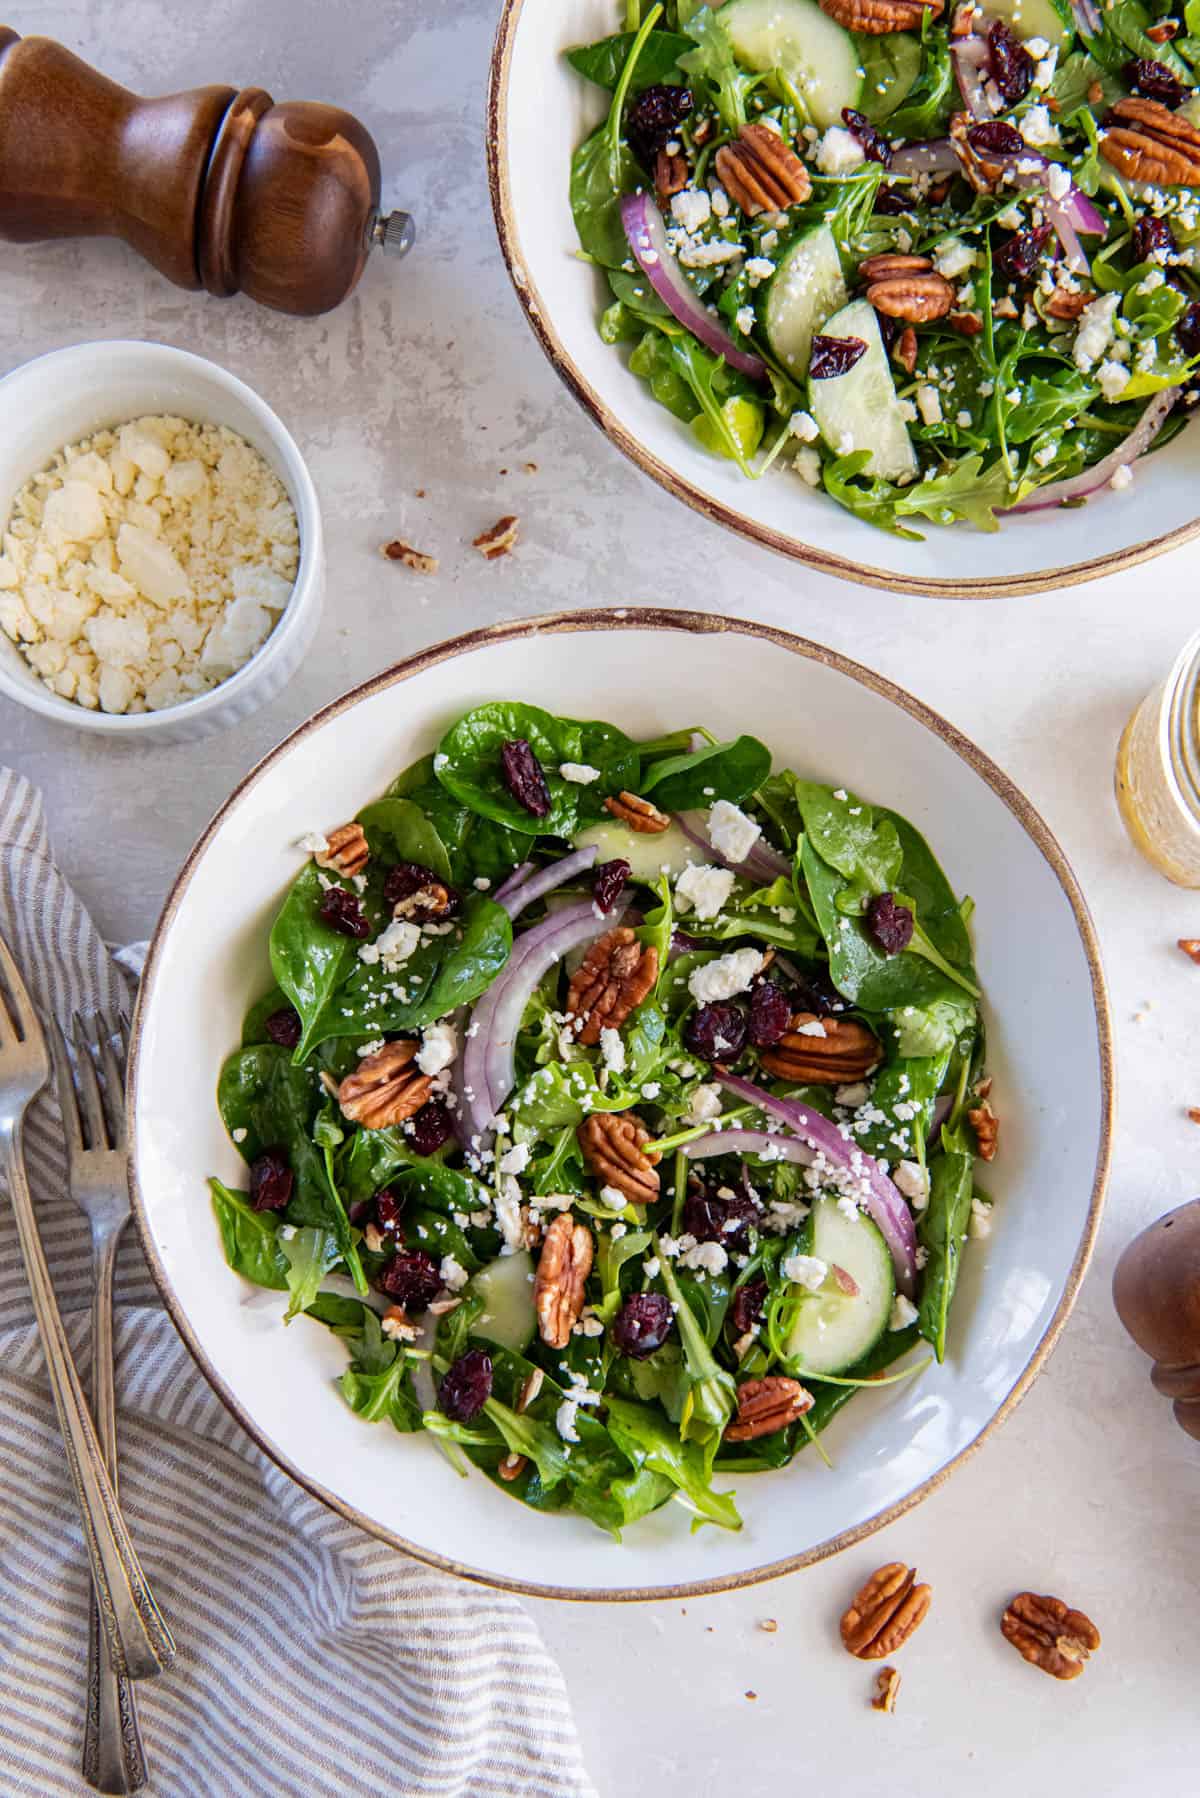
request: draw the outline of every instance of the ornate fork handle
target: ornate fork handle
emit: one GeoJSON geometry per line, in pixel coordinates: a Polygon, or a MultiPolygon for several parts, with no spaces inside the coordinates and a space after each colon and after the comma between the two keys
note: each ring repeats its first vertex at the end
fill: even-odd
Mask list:
{"type": "Polygon", "coordinates": [[[146,1582],[113,1493],[71,1353],[49,1275],[22,1160],[20,1122],[0,1126],[0,1161],[6,1172],[34,1309],[42,1340],[69,1471],[78,1504],[102,1624],[114,1669],[133,1679],[153,1676],[171,1663],[175,1643],[146,1582]]]}

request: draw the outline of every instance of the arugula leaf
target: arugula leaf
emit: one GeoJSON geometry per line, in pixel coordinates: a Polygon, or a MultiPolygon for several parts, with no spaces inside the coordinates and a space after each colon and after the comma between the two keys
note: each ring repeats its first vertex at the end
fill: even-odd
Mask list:
{"type": "Polygon", "coordinates": [[[287,1264],[287,1288],[290,1296],[285,1322],[306,1311],[316,1297],[325,1275],[341,1259],[341,1252],[334,1237],[329,1231],[312,1226],[296,1229],[292,1236],[279,1235],[279,1247],[287,1264]]]}
{"type": "Polygon", "coordinates": [[[745,73],[739,65],[727,29],[717,10],[702,5],[686,24],[686,31],[696,46],[678,58],[679,66],[691,77],[699,77],[708,84],[714,104],[725,130],[735,135],[747,121],[747,100],[763,77],[745,73]]]}
{"type": "Polygon", "coordinates": [[[888,132],[890,136],[925,140],[945,135],[951,114],[959,103],[947,34],[933,23],[932,13],[927,10],[922,18],[920,45],[921,49],[921,68],[902,105],[888,116],[888,132]]]}
{"type": "MultiPolygon", "coordinates": [[[[598,85],[611,91],[617,86],[635,40],[635,33],[626,31],[565,52],[567,62],[578,72],[598,85]]],[[[628,91],[636,93],[651,85],[670,82],[681,56],[691,48],[692,40],[678,33],[655,29],[645,40],[630,80],[628,91]]]]}
{"type": "Polygon", "coordinates": [[[680,1429],[682,1439],[707,1443],[713,1453],[736,1406],[736,1383],[732,1375],[717,1362],[706,1337],[667,1257],[656,1242],[655,1252],[660,1261],[660,1276],[668,1296],[673,1302],[689,1383],[689,1392],[680,1429]]]}
{"type": "Polygon", "coordinates": [[[699,1522],[711,1522],[734,1531],[743,1527],[731,1493],[720,1494],[713,1491],[704,1451],[697,1441],[684,1441],[666,1419],[651,1406],[611,1396],[607,1397],[608,1432],[637,1468],[661,1475],[675,1488],[675,1496],[695,1513],[699,1522]]]}
{"type": "Polygon", "coordinates": [[[227,1265],[255,1284],[272,1289],[285,1290],[288,1284],[288,1265],[282,1252],[275,1214],[254,1212],[246,1195],[234,1191],[215,1178],[210,1178],[209,1185],[227,1265]]]}
{"type": "Polygon", "coordinates": [[[770,774],[771,762],[770,752],[758,739],[743,735],[732,741],[713,744],[694,753],[684,753],[649,762],[642,774],[640,791],[647,796],[653,793],[655,804],[663,811],[680,811],[710,806],[720,799],[739,805],[753,793],[770,774]]]}
{"type": "Polygon", "coordinates": [[[995,513],[1013,502],[1018,495],[1010,493],[1003,465],[997,461],[984,471],[982,455],[975,453],[948,464],[943,474],[926,476],[918,483],[897,491],[894,506],[896,517],[920,514],[941,525],[963,520],[987,532],[999,529],[995,513]]]}

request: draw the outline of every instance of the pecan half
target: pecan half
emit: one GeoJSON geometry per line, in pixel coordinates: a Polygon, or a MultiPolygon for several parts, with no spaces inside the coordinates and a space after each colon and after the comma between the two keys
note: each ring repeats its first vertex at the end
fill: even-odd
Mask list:
{"type": "Polygon", "coordinates": [[[723,1436],[725,1441],[742,1441],[753,1440],[786,1428],[811,1408],[814,1402],[813,1395],[796,1380],[782,1376],[769,1376],[744,1382],[737,1388],[738,1415],[736,1421],[727,1426],[723,1436]]]}
{"type": "Polygon", "coordinates": [[[657,151],[655,165],[655,190],[660,198],[669,198],[683,189],[687,184],[689,171],[686,160],[682,154],[670,154],[664,149],[657,151]]]}
{"type": "Polygon", "coordinates": [[[773,1076],[798,1083],[828,1085],[850,1084],[862,1077],[882,1059],[883,1051],[879,1041],[865,1025],[854,1019],[820,1018],[811,1013],[800,1013],[792,1017],[789,1029],[772,1048],[761,1053],[762,1063],[773,1076]]]}
{"type": "Polygon", "coordinates": [[[894,1711],[901,1681],[901,1676],[896,1668],[889,1666],[880,1669],[876,1676],[876,1692],[871,1701],[872,1708],[877,1711],[890,1714],[894,1711]]]}
{"type": "Polygon", "coordinates": [[[917,359],[918,349],[916,334],[911,325],[907,325],[900,334],[892,350],[892,358],[910,375],[914,372],[917,359]]]}
{"type": "Polygon", "coordinates": [[[1073,291],[1057,288],[1044,300],[1042,309],[1047,316],[1061,320],[1077,320],[1086,308],[1097,296],[1093,291],[1082,289],[1073,291]]]}
{"type": "Polygon", "coordinates": [[[1001,1619],[1002,1633],[1026,1660],[1057,1679],[1064,1680],[1078,1677],[1088,1656],[1100,1648],[1100,1632],[1086,1615],[1070,1608],[1058,1598],[1023,1591],[1011,1601],[1001,1619]]]}
{"type": "Polygon", "coordinates": [[[1130,179],[1162,185],[1200,185],[1200,130],[1158,101],[1135,97],[1120,98],[1111,109],[1101,135],[1100,152],[1111,165],[1130,179]]]}
{"type": "Polygon", "coordinates": [[[660,1181],[656,1166],[657,1152],[645,1153],[644,1146],[651,1136],[640,1118],[629,1111],[617,1113],[593,1113],[578,1126],[577,1139],[586,1164],[596,1179],[622,1193],[633,1204],[646,1205],[659,1197],[660,1181]]]}
{"type": "Polygon", "coordinates": [[[519,520],[515,515],[506,515],[488,530],[481,533],[471,542],[487,560],[496,559],[511,552],[517,543],[519,520]]]}
{"type": "Polygon", "coordinates": [[[928,257],[897,252],[881,252],[866,258],[859,264],[859,277],[868,284],[901,276],[909,276],[930,272],[934,266],[928,257]]]}
{"type": "Polygon", "coordinates": [[[761,124],[753,123],[742,127],[735,142],[724,146],[716,153],[715,164],[718,177],[730,196],[748,218],[765,211],[782,211],[809,198],[813,189],[809,174],[800,158],[778,133],[761,124]]]}
{"type": "Polygon", "coordinates": [[[390,561],[398,562],[415,572],[428,575],[436,574],[439,569],[439,562],[437,558],[419,550],[404,541],[396,539],[381,545],[381,554],[390,561]]]}
{"type": "Polygon", "coordinates": [[[368,845],[362,826],[352,822],[339,827],[328,834],[325,849],[315,854],[313,858],[317,866],[352,878],[365,868],[369,859],[368,845]]]}
{"type": "Polygon", "coordinates": [[[909,30],[920,31],[922,19],[927,12],[935,20],[941,17],[945,0],[820,0],[822,10],[848,30],[873,35],[909,30]]]}
{"type": "Polygon", "coordinates": [[[954,303],[954,289],[944,277],[931,270],[926,273],[899,275],[872,282],[867,289],[866,298],[875,309],[887,316],[915,323],[930,322],[949,313],[954,303]]]}
{"type": "Polygon", "coordinates": [[[840,1629],[842,1641],[848,1652],[861,1659],[884,1659],[894,1653],[915,1631],[928,1613],[933,1592],[927,1584],[916,1584],[916,1570],[898,1562],[879,1567],[860,1589],[841,1619],[840,1629]]]}
{"type": "Polygon", "coordinates": [[[671,820],[648,800],[623,789],[618,795],[609,797],[604,801],[605,809],[616,818],[640,834],[660,834],[669,828],[671,820]]]}
{"type": "Polygon", "coordinates": [[[398,1124],[415,1114],[426,1102],[432,1090],[432,1079],[421,1073],[414,1063],[419,1045],[407,1040],[390,1043],[361,1060],[357,1068],[342,1080],[337,1089],[338,1103],[345,1116],[371,1130],[398,1124]]]}
{"type": "Polygon", "coordinates": [[[534,1300],[540,1338],[550,1347],[560,1349],[568,1345],[573,1327],[582,1313],[586,1281],[592,1266],[594,1247],[591,1231],[576,1222],[569,1210],[558,1214],[546,1233],[535,1276],[534,1300]]]}
{"type": "Polygon", "coordinates": [[[598,1044],[603,1028],[618,1028],[654,987],[658,972],[658,949],[638,943],[633,929],[620,925],[597,938],[569,983],[567,1009],[568,1015],[584,1021],[576,1033],[578,1041],[586,1045],[598,1044]]]}
{"type": "Polygon", "coordinates": [[[999,1120],[986,1099],[978,1107],[968,1110],[967,1117],[975,1133],[979,1157],[987,1162],[994,1161],[998,1148],[999,1120]]]}

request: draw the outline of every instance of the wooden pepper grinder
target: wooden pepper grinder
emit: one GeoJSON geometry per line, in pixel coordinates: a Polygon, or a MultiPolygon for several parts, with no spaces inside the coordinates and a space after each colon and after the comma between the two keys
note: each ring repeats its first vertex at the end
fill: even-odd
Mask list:
{"type": "Polygon", "coordinates": [[[1174,1400],[1174,1418],[1188,1434],[1200,1440],[1200,1198],[1164,1215],[1135,1238],[1123,1252],[1114,1275],[1113,1296],[1119,1317],[1133,1339],[1155,1361],[1150,1377],[1157,1391],[1174,1400]]]}
{"type": "Polygon", "coordinates": [[[112,236],[126,241],[175,284],[225,298],[241,291],[265,306],[290,314],[316,315],[334,308],[355,288],[373,245],[402,256],[414,240],[411,218],[404,212],[380,213],[380,162],[374,140],[358,119],[332,106],[306,101],[277,103],[261,88],[206,87],[157,99],[142,99],[109,80],[49,38],[27,37],[0,25],[0,238],[17,243],[76,236],[112,236]]]}

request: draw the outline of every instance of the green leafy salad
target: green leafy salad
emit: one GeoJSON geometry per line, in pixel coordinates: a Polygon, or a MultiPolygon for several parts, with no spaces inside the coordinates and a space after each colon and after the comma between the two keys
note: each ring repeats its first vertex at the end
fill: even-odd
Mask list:
{"type": "Polygon", "coordinates": [[[598,329],[655,397],[709,450],[757,480],[779,465],[875,526],[912,538],[922,521],[997,529],[999,513],[1038,512],[1131,484],[1133,462],[1180,432],[1200,391],[1200,287],[1194,262],[1200,237],[1200,0],[998,0],[946,10],[943,0],[663,0],[624,0],[623,31],[567,53],[574,70],[609,96],[605,116],[572,156],[569,194],[582,255],[603,275],[608,290],[598,329]]]}
{"type": "Polygon", "coordinates": [[[355,819],[302,840],[303,862],[269,932],[274,986],[253,1005],[218,1082],[221,1117],[248,1170],[243,1191],[210,1182],[228,1265],[343,1339],[349,1359],[340,1392],[364,1419],[431,1434],[462,1472],[469,1461],[533,1510],[575,1510],[612,1533],[675,1499],[699,1521],[740,1528],[731,1479],[787,1464],[861,1387],[913,1377],[932,1356],[886,1373],[922,1340],[941,1361],[965,1240],[989,1231],[991,1203],[974,1188],[975,1158],[996,1152],[967,902],[958,899],[920,833],[900,815],[773,765],[762,742],[686,729],[649,741],[509,701],[478,705],[355,819]]]}

